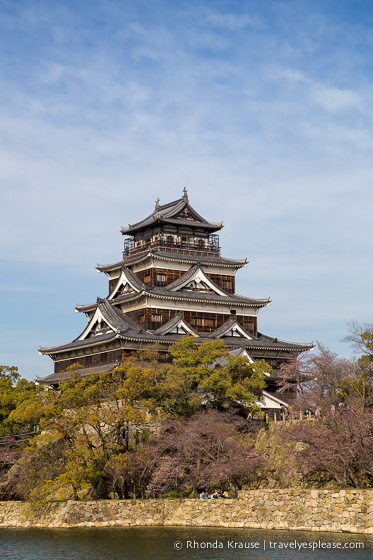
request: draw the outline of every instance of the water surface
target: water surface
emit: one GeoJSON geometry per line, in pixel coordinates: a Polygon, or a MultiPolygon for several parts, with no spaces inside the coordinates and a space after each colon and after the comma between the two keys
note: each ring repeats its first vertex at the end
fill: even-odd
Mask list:
{"type": "Polygon", "coordinates": [[[103,528],[19,529],[0,529],[0,560],[161,560],[176,559],[204,560],[208,559],[231,560],[251,559],[256,560],[373,560],[373,536],[342,533],[321,533],[297,531],[274,531],[243,529],[219,528],[138,527],[140,528],[103,528]]]}

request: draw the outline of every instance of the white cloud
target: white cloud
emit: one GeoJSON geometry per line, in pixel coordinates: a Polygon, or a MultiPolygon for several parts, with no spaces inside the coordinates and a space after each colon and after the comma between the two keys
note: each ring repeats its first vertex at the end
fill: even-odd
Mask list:
{"type": "Polygon", "coordinates": [[[353,109],[361,110],[363,106],[362,98],[354,91],[330,87],[324,87],[318,84],[314,84],[310,92],[312,101],[326,109],[332,111],[341,111],[353,109]]]}
{"type": "MultiPolygon", "coordinates": [[[[89,282],[77,296],[75,281],[92,271],[96,262],[112,262],[120,258],[122,243],[119,226],[139,220],[152,210],[157,195],[163,204],[180,196],[184,185],[188,186],[191,203],[205,218],[226,223],[221,238],[224,256],[248,257],[252,265],[239,273],[246,296],[274,297],[274,306],[266,313],[267,329],[284,321],[276,335],[287,338],[286,330],[298,325],[309,329],[298,340],[319,338],[318,329],[326,329],[333,340],[345,334],[345,321],[373,312],[365,295],[370,292],[372,239],[370,228],[373,182],[371,108],[371,74],[367,72],[351,75],[346,67],[348,60],[326,32],[314,39],[314,29],[307,19],[289,20],[294,10],[288,10],[285,18],[273,20],[264,4],[257,2],[255,11],[269,27],[259,27],[259,16],[212,12],[204,5],[177,11],[177,2],[172,12],[155,9],[144,15],[135,3],[105,2],[110,25],[99,19],[93,4],[91,20],[72,6],[60,24],[56,13],[33,18],[29,36],[24,18],[20,27],[15,13],[7,22],[9,46],[1,51],[0,174],[2,209],[0,244],[3,257],[13,265],[20,263],[50,266],[50,270],[71,270],[71,285],[57,278],[50,284],[58,299],[59,290],[67,290],[73,301],[91,297],[89,282]],[[302,50],[309,39],[315,48],[302,50]],[[46,32],[53,23],[53,38],[46,32]],[[116,22],[110,11],[116,5],[116,22]],[[336,313],[340,326],[332,322],[336,313]],[[319,55],[328,52],[327,62],[319,55]],[[338,308],[338,301],[350,302],[338,308]]],[[[66,329],[66,340],[76,332],[76,316],[71,312],[71,324],[66,329]]],[[[37,341],[44,344],[52,334],[47,332],[37,341]]],[[[11,280],[3,279],[4,287],[11,286],[11,280]]],[[[53,12],[47,1],[42,9],[53,12]]],[[[37,318],[41,304],[31,315],[37,318]]],[[[51,324],[59,318],[51,313],[51,324]]]]}

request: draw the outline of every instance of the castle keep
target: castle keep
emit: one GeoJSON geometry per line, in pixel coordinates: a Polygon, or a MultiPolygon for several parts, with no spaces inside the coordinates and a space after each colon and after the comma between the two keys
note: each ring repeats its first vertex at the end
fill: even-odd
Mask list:
{"type": "Polygon", "coordinates": [[[270,304],[270,300],[245,297],[235,293],[235,273],[247,265],[246,259],[239,260],[222,257],[218,233],[224,224],[207,221],[190,206],[185,188],[182,199],[163,205],[157,200],[154,211],[147,218],[120,230],[125,237],[122,260],[112,264],[96,266],[99,271],[107,275],[109,288],[107,297],[87,305],[77,305],[76,310],[87,315],[88,323],[82,333],[71,342],[51,347],[40,347],[40,353],[51,357],[54,363],[54,373],[37,381],[57,387],[60,380],[67,377],[66,368],[76,362],[82,364],[81,375],[87,375],[93,371],[111,370],[127,357],[141,350],[157,347],[161,361],[168,360],[168,349],[181,336],[189,333],[196,337],[197,342],[222,338],[232,354],[245,355],[251,360],[264,359],[274,368],[274,374],[267,382],[269,392],[264,392],[263,400],[274,399],[276,370],[282,362],[292,359],[299,353],[312,348],[312,344],[290,342],[262,334],[258,329],[258,311],[270,304]]]}

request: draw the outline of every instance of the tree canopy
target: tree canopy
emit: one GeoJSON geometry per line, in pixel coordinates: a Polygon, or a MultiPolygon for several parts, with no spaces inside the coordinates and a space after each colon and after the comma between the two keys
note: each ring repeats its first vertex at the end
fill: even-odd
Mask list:
{"type": "MultiPolygon", "coordinates": [[[[0,366],[0,437],[41,428],[26,449],[20,449],[18,455],[5,449],[0,465],[15,464],[7,476],[5,467],[0,473],[0,491],[39,503],[54,498],[163,496],[173,492],[179,495],[195,495],[202,487],[238,490],[244,484],[259,485],[270,479],[275,469],[270,463],[271,451],[264,446],[266,427],[258,435],[245,419],[249,411],[261,412],[256,402],[265,386],[266,374],[272,374],[272,368],[264,361],[252,362],[244,356],[231,355],[222,340],[213,340],[198,344],[192,335],[183,336],[170,350],[172,363],[160,364],[155,352],[129,358],[113,370],[81,376],[79,363],[68,368],[68,376],[55,391],[20,378],[16,367],[0,366]]],[[[296,397],[293,406],[299,410],[311,409],[317,414],[313,421],[279,425],[276,434],[283,446],[278,453],[282,465],[292,455],[295,459],[296,471],[305,485],[315,480],[349,486],[371,485],[373,478],[373,349],[373,328],[354,326],[349,339],[362,354],[350,359],[341,358],[320,343],[315,353],[308,353],[283,366],[278,375],[280,391],[293,393],[296,397]]]]}

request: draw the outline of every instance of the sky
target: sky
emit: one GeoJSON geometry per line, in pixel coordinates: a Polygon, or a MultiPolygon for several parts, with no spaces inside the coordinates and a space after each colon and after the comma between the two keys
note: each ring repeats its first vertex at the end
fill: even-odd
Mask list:
{"type": "Polygon", "coordinates": [[[85,327],[86,317],[73,312],[76,303],[87,304],[107,295],[107,278],[95,270],[96,265],[119,261],[123,242],[119,227],[138,221],[153,211],[157,196],[163,204],[181,197],[183,188],[187,187],[191,204],[205,219],[225,222],[220,237],[223,257],[247,258],[250,265],[237,273],[236,291],[251,298],[271,297],[272,305],[259,312],[259,331],[284,339],[301,342],[321,341],[340,355],[349,356],[352,350],[343,339],[348,333],[348,322],[372,323],[373,91],[373,0],[321,0],[306,1],[226,0],[101,0],[2,0],[0,4],[0,290],[1,304],[0,363],[18,366],[21,374],[29,379],[53,373],[53,361],[38,354],[38,348],[73,341],[85,327]]]}

